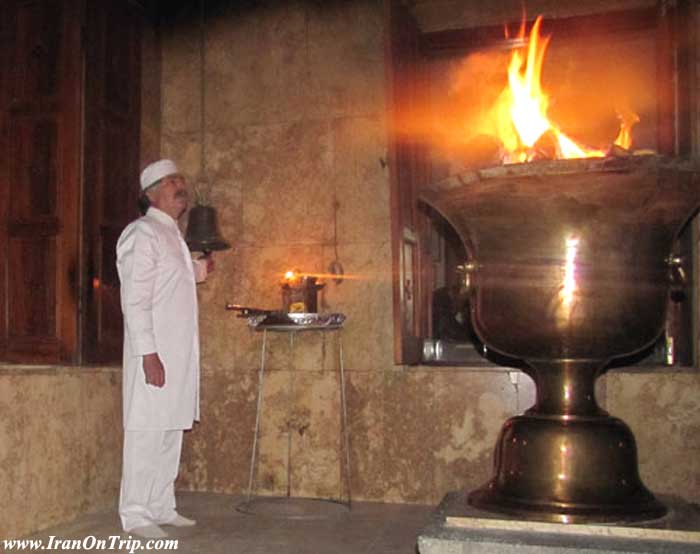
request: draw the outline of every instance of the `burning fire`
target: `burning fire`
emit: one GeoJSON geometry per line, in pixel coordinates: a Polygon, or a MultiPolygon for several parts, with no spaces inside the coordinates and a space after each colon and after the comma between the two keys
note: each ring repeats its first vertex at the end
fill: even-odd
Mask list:
{"type": "MultiPolygon", "coordinates": [[[[587,147],[579,144],[562,132],[558,126],[548,118],[549,97],[542,88],[541,77],[543,63],[550,36],[540,37],[542,17],[538,16],[526,41],[524,22],[520,28],[518,39],[526,45],[514,51],[511,57],[508,69],[508,84],[501,93],[493,108],[496,129],[504,151],[503,159],[504,163],[520,163],[530,161],[541,156],[538,142],[543,141],[546,134],[551,134],[549,148],[555,150],[544,157],[557,158],[576,158],[603,157],[607,155],[606,151],[587,147]]],[[[637,115],[631,112],[617,115],[620,120],[620,132],[613,143],[627,150],[631,145],[631,127],[640,120],[637,115]]]]}
{"type": "MultiPolygon", "coordinates": [[[[297,282],[306,277],[310,277],[318,279],[336,279],[340,276],[336,273],[310,272],[303,272],[298,269],[293,270],[287,270],[282,277],[282,283],[292,284],[297,282]]],[[[370,279],[370,276],[357,274],[343,274],[343,279],[354,280],[370,279]]]]}

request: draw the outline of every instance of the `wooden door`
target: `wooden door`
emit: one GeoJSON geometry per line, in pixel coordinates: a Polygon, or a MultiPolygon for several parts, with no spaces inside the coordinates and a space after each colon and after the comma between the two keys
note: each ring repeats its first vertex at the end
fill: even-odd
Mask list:
{"type": "Polygon", "coordinates": [[[90,23],[86,30],[86,63],[85,98],[86,103],[84,193],[85,307],[82,322],[84,363],[118,362],[121,358],[123,329],[116,262],[116,242],[125,225],[138,216],[137,205],[139,166],[140,93],[140,38],[142,33],[143,15],[137,7],[123,0],[108,0],[101,2],[90,2],[87,6],[87,18],[90,23]]]}
{"type": "Polygon", "coordinates": [[[420,362],[422,351],[422,338],[428,336],[429,315],[427,311],[425,273],[424,233],[426,226],[425,215],[417,208],[417,191],[430,179],[426,146],[404,128],[404,122],[424,100],[421,95],[426,92],[419,48],[419,29],[405,6],[397,0],[388,0],[386,4],[386,18],[389,31],[386,51],[388,104],[390,109],[389,162],[391,186],[394,317],[394,362],[401,364],[414,364],[420,362]]]}
{"type": "Polygon", "coordinates": [[[79,0],[6,0],[0,13],[0,50],[2,58],[0,73],[0,122],[3,155],[0,159],[0,325],[0,359],[19,362],[75,362],[78,349],[77,317],[79,277],[79,216],[81,113],[81,9],[79,0]]]}

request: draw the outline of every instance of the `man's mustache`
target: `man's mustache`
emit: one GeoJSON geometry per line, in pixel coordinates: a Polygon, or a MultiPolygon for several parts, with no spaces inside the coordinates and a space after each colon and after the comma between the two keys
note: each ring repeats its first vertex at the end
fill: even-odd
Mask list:
{"type": "Polygon", "coordinates": [[[180,190],[175,193],[175,198],[182,198],[186,199],[188,198],[188,194],[186,190],[180,190]]]}

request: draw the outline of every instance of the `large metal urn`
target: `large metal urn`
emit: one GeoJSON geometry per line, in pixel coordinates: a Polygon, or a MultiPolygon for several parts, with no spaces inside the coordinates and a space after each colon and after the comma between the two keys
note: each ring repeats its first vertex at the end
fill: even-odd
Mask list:
{"type": "Polygon", "coordinates": [[[468,495],[474,507],[530,519],[560,522],[623,522],[651,519],[664,515],[665,507],[648,491],[639,478],[635,440],[627,425],[599,408],[593,391],[596,379],[612,359],[637,352],[651,345],[662,332],[669,289],[669,258],[673,240],[700,200],[697,174],[692,164],[666,161],[654,156],[615,159],[568,160],[506,166],[458,175],[431,186],[422,197],[453,225],[471,255],[471,312],[473,327],[487,348],[524,361],[537,389],[535,406],[504,423],[495,451],[495,475],[489,483],[468,495]]]}

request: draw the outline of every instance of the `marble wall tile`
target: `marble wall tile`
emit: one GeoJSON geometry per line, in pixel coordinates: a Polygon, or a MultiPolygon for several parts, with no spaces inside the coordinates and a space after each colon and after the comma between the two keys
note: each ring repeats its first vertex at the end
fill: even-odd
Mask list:
{"type": "MultiPolygon", "coordinates": [[[[508,377],[516,392],[516,397],[515,414],[520,414],[532,407],[536,401],[536,389],[534,381],[530,376],[523,372],[518,370],[508,371],[508,377]]],[[[484,377],[488,379],[488,372],[484,377]]]]}
{"type": "Polygon", "coordinates": [[[29,459],[24,450],[30,439],[27,432],[27,424],[33,407],[30,401],[30,391],[19,376],[1,376],[0,381],[0,451],[0,504],[5,507],[0,523],[0,537],[5,538],[22,535],[33,529],[29,520],[31,516],[30,503],[31,498],[30,491],[32,476],[29,471],[29,459]]]}
{"type": "Polygon", "coordinates": [[[219,368],[230,370],[237,369],[241,344],[248,332],[243,320],[237,317],[237,312],[225,310],[226,304],[236,302],[236,289],[235,284],[240,270],[237,266],[236,253],[231,250],[213,253],[215,268],[204,283],[200,283],[197,287],[199,310],[200,357],[202,368],[219,368]]]}
{"type": "Polygon", "coordinates": [[[4,509],[0,529],[1,537],[18,537],[72,519],[80,514],[114,505],[121,467],[121,420],[116,400],[120,400],[120,381],[115,372],[90,370],[50,369],[45,372],[18,373],[14,375],[0,374],[0,445],[0,487],[4,509]]]}
{"type": "Polygon", "coordinates": [[[369,371],[349,371],[346,375],[347,406],[350,441],[351,488],[353,498],[359,500],[380,500],[384,498],[385,490],[385,457],[384,436],[385,432],[384,419],[384,399],[383,376],[382,371],[373,370],[369,371]]]}
{"type": "MultiPolygon", "coordinates": [[[[190,204],[193,204],[194,192],[193,187],[198,180],[200,172],[201,162],[201,157],[200,134],[198,131],[182,132],[173,132],[164,129],[161,136],[161,157],[172,159],[186,178],[190,195],[190,204]]],[[[186,217],[181,223],[181,227],[185,229],[186,217]]]]}
{"type": "Polygon", "coordinates": [[[240,124],[287,121],[310,118],[341,117],[382,111],[384,107],[383,12],[381,3],[367,1],[348,3],[328,3],[288,2],[251,9],[230,7],[219,12],[207,28],[207,76],[208,87],[207,107],[222,121],[240,124]]]}
{"type": "Polygon", "coordinates": [[[384,92],[385,73],[384,58],[384,27],[382,3],[370,0],[351,2],[306,3],[307,28],[306,26],[308,107],[313,117],[343,117],[383,113],[385,105],[384,92]]]}
{"type": "Polygon", "coordinates": [[[303,121],[289,124],[250,128],[246,138],[249,142],[240,146],[240,153],[246,161],[243,176],[243,241],[260,246],[276,244],[308,244],[328,242],[331,238],[333,206],[333,193],[331,175],[332,132],[328,122],[303,121]]]}
{"type": "Polygon", "coordinates": [[[435,485],[434,498],[437,502],[448,492],[462,488],[473,489],[485,484],[492,476],[493,454],[500,431],[507,418],[519,413],[518,391],[507,372],[493,374],[448,370],[443,371],[436,367],[431,376],[435,384],[437,418],[434,430],[438,447],[434,454],[435,462],[435,485]]]}
{"type": "Polygon", "coordinates": [[[640,474],[645,484],[656,493],[680,495],[687,500],[696,502],[700,500],[699,476],[700,438],[700,373],[692,371],[684,372],[662,372],[640,373],[613,371],[605,376],[607,391],[608,408],[611,414],[625,421],[633,431],[637,442],[640,474]],[[664,448],[658,448],[662,441],[664,448]]]}
{"type": "Polygon", "coordinates": [[[290,417],[291,444],[290,466],[291,490],[293,496],[338,498],[343,490],[343,483],[341,479],[340,464],[343,452],[342,443],[339,378],[336,372],[306,371],[296,371],[291,374],[294,401],[290,417]]]}
{"type": "MultiPolygon", "coordinates": [[[[200,337],[205,337],[205,340],[200,340],[200,365],[203,371],[216,370],[232,371],[239,368],[238,362],[241,349],[241,341],[238,328],[241,324],[231,312],[226,312],[224,308],[224,301],[214,302],[204,302],[200,300],[199,309],[199,327],[200,337]]],[[[211,275],[208,279],[214,279],[211,275]]]]}
{"type": "Polygon", "coordinates": [[[205,191],[205,199],[217,209],[218,223],[222,236],[232,244],[234,251],[241,244],[243,232],[242,211],[243,186],[247,175],[244,171],[241,153],[238,149],[238,128],[219,128],[206,133],[205,157],[206,169],[210,186],[205,191]]]}
{"type": "Polygon", "coordinates": [[[330,333],[319,331],[307,331],[309,332],[293,333],[290,338],[291,340],[291,367],[298,371],[318,371],[324,369],[324,362],[329,343],[334,342],[335,337],[330,333]]]}
{"type": "Polygon", "coordinates": [[[434,431],[439,417],[436,400],[435,380],[429,372],[397,371],[383,371],[383,434],[384,457],[382,463],[384,467],[384,497],[385,501],[410,502],[420,502],[431,501],[434,496],[435,462],[434,453],[440,446],[434,431]]]}
{"type": "Polygon", "coordinates": [[[306,89],[308,77],[305,9],[303,3],[293,1],[268,5],[260,4],[253,8],[240,4],[226,7],[212,19],[207,31],[207,81],[210,93],[207,99],[207,108],[212,125],[236,125],[297,120],[303,117],[308,108],[306,89]]]}
{"type": "MultiPolygon", "coordinates": [[[[347,317],[343,332],[345,367],[354,370],[383,369],[393,367],[393,313],[391,275],[391,245],[387,242],[340,245],[337,250],[347,278],[339,285],[329,281],[324,291],[323,301],[324,311],[344,313],[347,317]]],[[[324,250],[325,267],[335,258],[335,249],[327,246],[324,250]]],[[[333,348],[327,351],[326,367],[334,367],[337,357],[333,348]]]]}
{"type": "MultiPolygon", "coordinates": [[[[341,360],[343,364],[345,372],[348,372],[347,360],[346,356],[348,347],[345,328],[343,328],[330,332],[327,331],[321,334],[321,345],[322,367],[325,371],[339,372],[341,367],[341,360]]],[[[326,309],[324,311],[330,313],[336,312],[336,310],[330,309],[326,309]]]]}
{"type": "Polygon", "coordinates": [[[214,490],[209,488],[209,466],[207,440],[211,435],[208,431],[208,426],[203,423],[196,423],[192,430],[184,432],[179,472],[175,484],[176,490],[183,490],[199,492],[214,490]]]}
{"type": "Polygon", "coordinates": [[[121,371],[99,373],[90,379],[84,380],[82,390],[82,437],[89,439],[83,443],[86,468],[84,480],[88,493],[88,507],[93,510],[95,506],[116,506],[121,476],[121,458],[123,438],[122,425],[122,404],[121,371]]]}
{"type": "Polygon", "coordinates": [[[56,379],[49,376],[33,377],[32,392],[35,409],[27,423],[27,435],[31,438],[24,447],[28,460],[27,470],[32,477],[30,488],[30,505],[31,525],[34,529],[40,524],[46,526],[58,523],[67,513],[72,514],[78,513],[81,496],[86,492],[82,486],[76,491],[71,489],[86,471],[82,455],[82,448],[78,448],[81,433],[79,427],[79,402],[63,402],[66,398],[80,399],[80,381],[71,375],[56,379]]]}
{"type": "Polygon", "coordinates": [[[290,371],[277,371],[273,370],[265,373],[263,401],[260,424],[260,434],[258,442],[258,462],[255,482],[257,491],[262,494],[269,494],[282,495],[286,494],[291,470],[290,460],[290,431],[294,429],[295,419],[302,416],[294,411],[294,394],[292,374],[290,371]]]}
{"type": "Polygon", "coordinates": [[[242,193],[240,181],[224,176],[217,176],[218,171],[210,167],[214,164],[208,163],[207,168],[210,186],[205,192],[206,201],[202,203],[212,206],[216,209],[218,226],[221,237],[231,244],[232,249],[220,253],[217,257],[225,257],[235,253],[241,242],[242,236],[242,193]]]}
{"type": "Polygon", "coordinates": [[[380,238],[390,237],[390,194],[388,174],[390,169],[385,164],[387,157],[387,135],[383,115],[371,117],[338,118],[333,121],[333,146],[336,159],[333,168],[333,182],[338,203],[338,221],[337,238],[340,243],[358,243],[375,242],[380,238]]]}
{"type": "Polygon", "coordinates": [[[180,23],[175,27],[161,33],[161,48],[169,54],[162,57],[161,89],[163,122],[162,131],[169,133],[197,132],[201,130],[201,116],[200,39],[199,26],[180,23]]]}
{"type": "Polygon", "coordinates": [[[158,158],[160,151],[160,139],[162,115],[161,110],[161,67],[160,44],[156,31],[144,26],[141,45],[141,113],[140,152],[142,165],[158,158]]]}
{"type": "MultiPolygon", "coordinates": [[[[293,353],[296,349],[293,342],[294,338],[291,334],[285,333],[268,332],[265,356],[265,369],[287,371],[292,371],[295,367],[293,361],[293,353]]],[[[261,349],[262,347],[263,333],[259,332],[254,333],[255,340],[253,344],[258,368],[262,360],[258,361],[262,354],[261,349]]],[[[306,347],[302,346],[297,348],[304,351],[306,347]]]]}
{"type": "Polygon", "coordinates": [[[181,469],[177,486],[190,490],[201,490],[237,494],[247,488],[254,427],[258,377],[256,371],[243,371],[229,372],[220,371],[203,375],[200,411],[200,421],[184,436],[181,469]]]}

